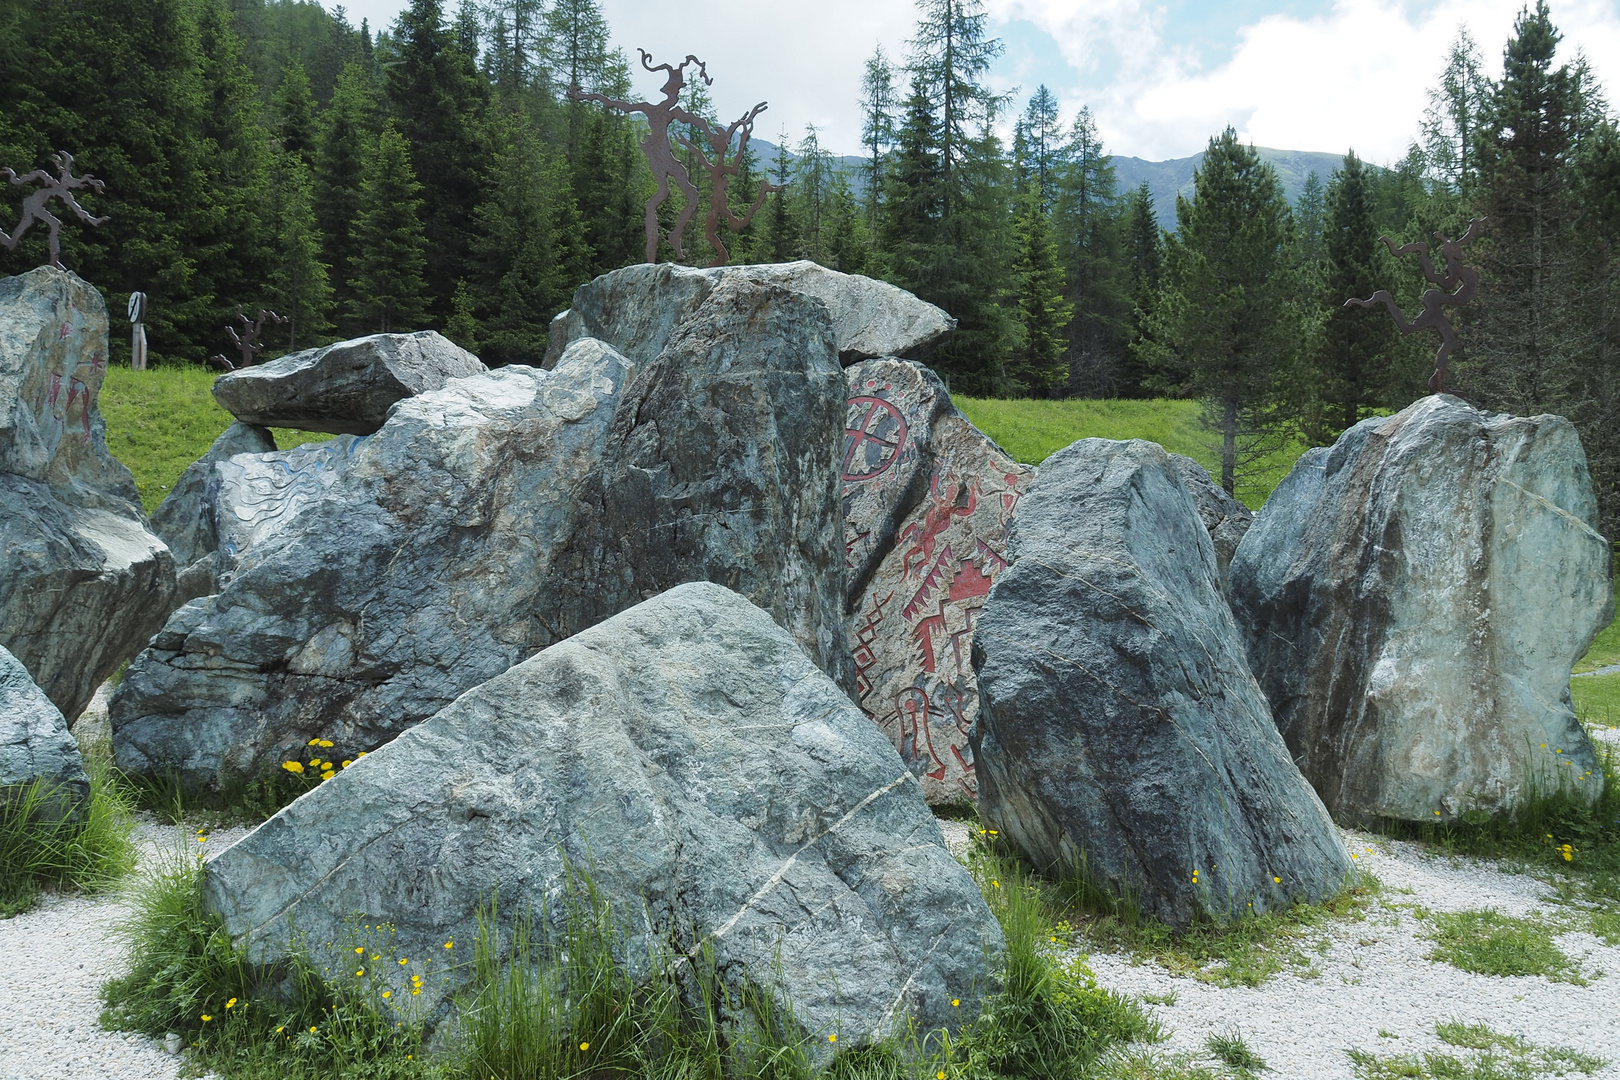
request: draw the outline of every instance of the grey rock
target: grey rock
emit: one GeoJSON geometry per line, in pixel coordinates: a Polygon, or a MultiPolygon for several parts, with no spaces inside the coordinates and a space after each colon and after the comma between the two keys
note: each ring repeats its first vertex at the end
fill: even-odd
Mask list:
{"type": "Polygon", "coordinates": [[[108,321],[99,292],[72,274],[46,267],[0,281],[0,552],[0,645],[11,651],[69,721],[77,717],[102,681],[143,646],[171,607],[175,584],[175,564],[166,546],[149,530],[131,473],[108,452],[97,398],[106,369],[108,321]]]}
{"type": "Polygon", "coordinates": [[[1155,443],[1083,439],[1048,459],[1013,520],[1012,565],[997,578],[979,618],[973,643],[981,710],[974,736],[981,820],[1024,850],[1039,865],[1074,869],[1175,927],[1285,908],[1296,900],[1318,901],[1343,887],[1351,865],[1330,817],[1291,760],[1244,658],[1242,639],[1220,591],[1212,542],[1167,453],[1155,443]]]}
{"type": "Polygon", "coordinates": [[[1590,741],[1573,714],[1568,690],[1570,669],[1613,615],[1610,546],[1596,530],[1596,504],[1580,441],[1571,423],[1555,415],[1524,418],[1480,412],[1455,397],[1435,394],[1391,417],[1367,419],[1346,432],[1333,447],[1310,450],[1268,500],[1240,547],[1231,569],[1232,603],[1246,637],[1250,664],[1274,706],[1276,722],[1297,761],[1335,815],[1348,822],[1385,818],[1433,821],[1511,812],[1537,791],[1564,790],[1581,799],[1596,799],[1604,783],[1590,741]]]}
{"type": "Polygon", "coordinates": [[[773,989],[792,1004],[792,1031],[825,1059],[834,1033],[842,1050],[895,1031],[955,1028],[992,986],[1002,934],[971,878],[950,854],[911,774],[875,728],[768,615],[718,585],[694,583],[676,587],[534,656],[468,693],[434,717],[310,791],[207,864],[203,895],[259,964],[285,959],[293,926],[312,945],[316,963],[342,963],[350,920],[391,923],[390,945],[409,965],[386,964],[372,975],[438,1021],[465,968],[444,979],[445,941],[471,953],[481,908],[495,895],[502,914],[529,910],[558,924],[567,916],[568,866],[589,871],[640,955],[649,935],[688,949],[712,945],[717,969],[734,994],[747,982],[773,989]],[[404,994],[412,972],[424,974],[421,997],[404,994]]]}
{"type": "Polygon", "coordinates": [[[847,563],[850,579],[847,632],[857,672],[857,701],[891,740],[918,777],[930,804],[971,807],[976,793],[970,733],[978,711],[977,685],[970,663],[973,626],[995,577],[1006,565],[1008,531],[1014,510],[1036,471],[1018,463],[960,414],[934,372],[914,362],[884,357],[847,367],[848,397],[842,476],[847,563]]]}
{"type": "Polygon", "coordinates": [[[89,783],[77,745],[61,713],[32,680],[25,668],[9,651],[0,646],[0,807],[4,807],[20,788],[40,781],[50,793],[39,805],[40,817],[55,820],[75,814],[89,799],[89,783]]]}
{"type": "Polygon", "coordinates": [[[513,365],[402,401],[379,434],[359,441],[323,493],[251,540],[222,591],[179,608],[131,667],[109,706],[115,754],[123,769],[140,773],[177,772],[190,783],[216,785],[233,774],[261,774],[314,738],[334,739],[350,754],[374,748],[443,708],[456,697],[558,639],[536,614],[556,574],[553,555],[568,535],[581,484],[597,467],[630,367],[615,352],[589,340],[575,345],[553,373],[513,365]]]}
{"type": "Polygon", "coordinates": [[[1253,521],[1254,512],[1222,488],[1198,462],[1184,455],[1172,454],[1171,458],[1181,482],[1193,499],[1199,515],[1213,543],[1223,596],[1229,592],[1229,567],[1238,547],[1253,521]]]}
{"type": "Polygon", "coordinates": [[[444,387],[449,379],[480,374],[488,370],[477,358],[432,330],[406,334],[378,334],[284,356],[276,360],[225,374],[214,383],[213,393],[219,404],[245,423],[331,433],[364,435],[376,432],[386,421],[390,407],[400,400],[444,387]]]}
{"type": "Polygon", "coordinates": [[[620,406],[598,470],[573,511],[575,523],[565,551],[554,556],[565,569],[556,580],[555,604],[543,618],[558,638],[571,635],[678,583],[702,579],[725,585],[771,613],[823,669],[853,693],[855,677],[844,631],[844,524],[839,498],[839,464],[846,407],[845,385],[823,305],[799,293],[739,276],[722,282],[672,335],[658,358],[639,371],[620,406]]]}
{"type": "MultiPolygon", "coordinates": [[[[845,396],[822,305],[796,294],[744,282],[718,290],[660,358],[636,376],[620,354],[592,338],[573,343],[553,372],[511,366],[400,402],[378,434],[352,443],[345,466],[317,479],[324,492],[291,508],[250,536],[224,589],[180,608],[132,666],[110,705],[115,755],[126,771],[176,772],[191,783],[217,785],[233,774],[262,774],[314,738],[330,739],[350,755],[381,745],[531,654],[677,583],[711,578],[759,600],[829,671],[850,672],[842,621],[843,579],[837,460],[845,396]]],[[[240,456],[217,467],[257,469],[276,454],[240,456]]],[[[222,477],[219,521],[236,517],[222,477]]],[[[288,498],[278,493],[265,506],[288,508],[288,498]]]]}
{"type": "MultiPolygon", "coordinates": [[[[151,516],[151,527],[169,548],[184,576],[195,564],[208,559],[218,550],[219,542],[209,490],[211,484],[217,485],[215,465],[237,454],[274,452],[277,447],[268,429],[238,422],[232,424],[211,445],[208,451],[184,471],[169,494],[151,516]]],[[[177,604],[215,590],[210,572],[206,588],[199,592],[191,592],[189,579],[181,584],[177,604]]]]}
{"type": "Polygon", "coordinates": [[[888,283],[830,270],[806,260],[791,263],[700,269],[665,264],[632,266],[601,276],[576,290],[571,307],[554,318],[545,365],[550,368],[570,341],[591,336],[608,342],[636,363],[645,363],[657,356],[682,322],[697,310],[720,282],[739,280],[782,286],[825,302],[830,313],[840,361],[846,365],[885,355],[921,359],[953,330],[957,322],[943,311],[888,283]]]}

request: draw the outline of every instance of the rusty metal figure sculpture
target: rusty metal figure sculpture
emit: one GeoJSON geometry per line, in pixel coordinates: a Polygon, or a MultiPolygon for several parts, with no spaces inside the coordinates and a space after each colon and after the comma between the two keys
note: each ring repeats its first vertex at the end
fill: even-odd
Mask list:
{"type": "Polygon", "coordinates": [[[740,218],[731,210],[728,199],[729,183],[740,171],[756,117],[768,107],[763,101],[724,130],[706,122],[690,125],[693,132],[701,129],[706,135],[713,153],[712,158],[688,136],[676,136],[680,143],[698,158],[711,180],[710,204],[705,223],[706,238],[717,256],[710,266],[723,266],[729,262],[730,252],[720,237],[719,224],[723,216],[731,232],[736,233],[747,227],[769,194],[782,191],[782,186],[762,181],[760,191],[746,212],[740,218]],[[731,149],[734,138],[738,141],[735,151],[731,149]]]}
{"type": "Polygon", "coordinates": [[[1409,334],[1422,329],[1435,329],[1440,333],[1442,341],[1435,358],[1435,369],[1428,383],[1431,392],[1443,393],[1449,358],[1457,344],[1456,332],[1445,316],[1445,307],[1461,307],[1477,295],[1481,279],[1479,270],[1462,265],[1461,248],[1474,239],[1478,229],[1485,219],[1473,219],[1462,238],[1452,241],[1439,232],[1434,233],[1445,261],[1445,273],[1440,273],[1433,267],[1427,243],[1411,243],[1397,247],[1389,237],[1379,237],[1394,256],[1417,253],[1424,278],[1438,288],[1426,289],[1421,298],[1423,312],[1408,321],[1387,290],[1379,290],[1366,300],[1349,298],[1344,305],[1371,308],[1381,303],[1389,310],[1402,334],[1409,334]]]}
{"type": "Polygon", "coordinates": [[[58,171],[58,176],[53,177],[42,168],[19,177],[10,167],[0,167],[0,174],[14,185],[36,183],[42,186],[25,196],[20,221],[10,234],[0,229],[0,241],[7,249],[14,250],[35,222],[44,223],[48,228],[49,265],[61,270],[66,270],[60,260],[60,232],[63,222],[46,208],[51,199],[58,199],[83,222],[95,228],[110,219],[106,216],[93,216],[78,203],[72,192],[89,189],[101,195],[105,190],[104,183],[88,174],[78,177],[72,176],[73,156],[64,150],[50,156],[58,171]]]}
{"type": "Polygon", "coordinates": [[[650,129],[641,144],[657,184],[656,191],[646,205],[646,263],[656,263],[659,236],[657,210],[669,197],[672,182],[684,197],[685,202],[669,235],[671,245],[678,258],[684,258],[684,232],[697,206],[700,196],[684,167],[675,157],[669,139],[669,125],[673,122],[702,126],[703,120],[678,104],[681,92],[686,86],[686,69],[693,64],[705,85],[713,85],[703,62],[690,53],[678,67],[669,64],[653,65],[650,54],[638,48],[643,66],[649,72],[664,71],[667,75],[662,91],[664,99],[659,103],[621,101],[602,94],[583,91],[576,83],[566,94],[572,100],[597,102],[627,114],[639,112],[647,117],[650,129]]]}
{"type": "Polygon", "coordinates": [[[250,320],[239,303],[235,321],[237,325],[227,325],[226,331],[240,355],[239,362],[234,362],[219,353],[209,357],[209,364],[228,372],[256,365],[265,347],[258,339],[266,322],[278,325],[286,325],[290,320],[268,309],[260,309],[256,319],[250,320]]]}

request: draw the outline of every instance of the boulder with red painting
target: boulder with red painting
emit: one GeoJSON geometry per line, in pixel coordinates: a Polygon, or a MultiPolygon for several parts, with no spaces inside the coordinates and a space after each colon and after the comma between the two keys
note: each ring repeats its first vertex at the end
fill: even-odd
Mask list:
{"type": "Polygon", "coordinates": [[[928,368],[911,361],[883,358],[846,368],[850,394],[842,471],[850,596],[848,635],[856,666],[858,702],[894,743],[933,805],[972,805],[976,790],[968,733],[978,710],[978,691],[969,660],[974,623],[995,576],[1006,566],[1006,541],[1014,507],[1035,476],[1033,468],[1019,464],[956,410],[943,383],[928,368]]]}

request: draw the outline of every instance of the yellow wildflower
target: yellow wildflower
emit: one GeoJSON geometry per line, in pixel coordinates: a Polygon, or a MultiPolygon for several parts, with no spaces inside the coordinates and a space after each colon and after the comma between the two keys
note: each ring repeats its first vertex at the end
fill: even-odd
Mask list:
{"type": "Polygon", "coordinates": [[[385,990],[381,995],[384,999],[388,999],[391,995],[391,991],[385,990]]]}
{"type": "Polygon", "coordinates": [[[960,1007],[960,999],[952,999],[951,1003],[952,1007],[960,1007]]]}
{"type": "Polygon", "coordinates": [[[212,1021],[212,1016],[208,1014],[201,1014],[201,1021],[205,1023],[212,1021]]]}
{"type": "Polygon", "coordinates": [[[317,738],[309,741],[306,745],[309,746],[316,746],[320,745],[320,740],[317,738]]]}
{"type": "Polygon", "coordinates": [[[1280,876],[1274,876],[1274,883],[1280,884],[1281,879],[1280,876]]]}
{"type": "Polygon", "coordinates": [[[330,740],[323,740],[317,740],[317,745],[323,748],[329,748],[334,746],[334,743],[330,740]]]}
{"type": "Polygon", "coordinates": [[[836,1034],[830,1034],[828,1037],[830,1042],[836,1042],[837,1038],[836,1034]]]}
{"type": "Polygon", "coordinates": [[[301,774],[305,771],[303,764],[297,761],[284,761],[282,767],[287,771],[297,774],[301,774]]]}
{"type": "Polygon", "coordinates": [[[582,1042],[580,1045],[580,1051],[585,1052],[589,1050],[590,1046],[589,1042],[582,1042]]]}
{"type": "Polygon", "coordinates": [[[448,950],[453,948],[454,942],[452,941],[448,941],[444,943],[444,948],[448,950]]]}
{"type": "Polygon", "coordinates": [[[226,1009],[229,1010],[233,1008],[236,1004],[238,999],[233,997],[228,1000],[226,1004],[226,1009]]]}

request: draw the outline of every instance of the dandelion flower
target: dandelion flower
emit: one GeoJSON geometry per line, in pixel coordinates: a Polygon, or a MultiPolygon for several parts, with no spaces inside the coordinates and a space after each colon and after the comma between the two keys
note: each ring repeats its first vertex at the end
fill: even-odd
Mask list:
{"type": "Polygon", "coordinates": [[[209,1022],[214,1018],[208,1014],[201,1014],[201,1021],[205,1023],[209,1022]]]}
{"type": "Polygon", "coordinates": [[[233,1008],[237,1003],[238,999],[233,997],[228,1000],[226,1004],[226,1009],[229,1010],[233,1008]]]}
{"type": "Polygon", "coordinates": [[[960,999],[952,999],[951,1003],[952,1007],[960,1007],[960,999]]]}
{"type": "Polygon", "coordinates": [[[204,835],[199,834],[196,838],[199,844],[206,843],[208,838],[204,835]]]}
{"type": "Polygon", "coordinates": [[[329,748],[334,746],[334,743],[330,740],[323,740],[317,740],[317,745],[323,748],[329,748]]]}
{"type": "Polygon", "coordinates": [[[397,961],[402,966],[408,964],[408,958],[402,958],[397,961]]]}
{"type": "Polygon", "coordinates": [[[341,763],[343,769],[349,768],[353,764],[353,760],[346,760],[341,763]]]}
{"type": "Polygon", "coordinates": [[[320,740],[317,738],[309,741],[306,745],[309,746],[316,746],[320,745],[320,740]]]}
{"type": "Polygon", "coordinates": [[[297,761],[285,761],[282,765],[283,769],[292,773],[301,774],[305,771],[303,764],[297,761]]]}
{"type": "Polygon", "coordinates": [[[385,999],[391,998],[391,991],[385,989],[381,996],[385,999]]]}
{"type": "Polygon", "coordinates": [[[313,1034],[318,1032],[318,1025],[312,1025],[308,1031],[313,1034]]]}
{"type": "Polygon", "coordinates": [[[992,886],[999,889],[1001,887],[998,880],[992,880],[992,886]]]}
{"type": "Polygon", "coordinates": [[[413,987],[411,993],[414,995],[418,995],[421,993],[421,989],[418,985],[418,987],[413,987]]]}
{"type": "Polygon", "coordinates": [[[590,1046],[589,1042],[582,1042],[580,1045],[580,1051],[585,1052],[589,1050],[590,1046]]]}
{"type": "Polygon", "coordinates": [[[356,977],[363,977],[365,974],[365,968],[360,968],[355,973],[356,977]]]}
{"type": "Polygon", "coordinates": [[[831,1034],[828,1036],[829,1042],[836,1042],[837,1038],[836,1034],[831,1034]]]}
{"type": "Polygon", "coordinates": [[[936,1074],[936,1080],[946,1080],[946,1073],[942,1070],[936,1074]]]}
{"type": "Polygon", "coordinates": [[[353,951],[358,955],[364,955],[364,948],[362,945],[361,947],[356,947],[353,951]]]}
{"type": "Polygon", "coordinates": [[[452,941],[446,941],[443,947],[448,950],[453,948],[454,942],[452,941]]]}
{"type": "Polygon", "coordinates": [[[1274,883],[1280,884],[1281,880],[1280,876],[1274,876],[1274,883]]]}

